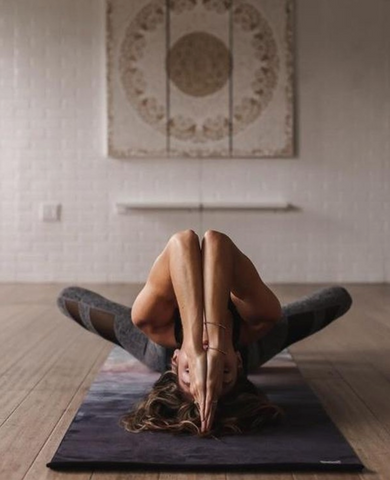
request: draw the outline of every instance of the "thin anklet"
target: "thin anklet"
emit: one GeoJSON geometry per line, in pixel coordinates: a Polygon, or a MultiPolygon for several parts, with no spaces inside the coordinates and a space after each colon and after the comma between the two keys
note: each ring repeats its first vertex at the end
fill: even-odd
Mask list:
{"type": "Polygon", "coordinates": [[[212,347],[208,346],[208,349],[213,349],[225,355],[227,355],[227,352],[225,352],[218,348],[214,347],[212,347]]]}
{"type": "Polygon", "coordinates": [[[226,330],[226,326],[219,323],[211,322],[207,321],[203,323],[217,325],[222,328],[226,330]]]}

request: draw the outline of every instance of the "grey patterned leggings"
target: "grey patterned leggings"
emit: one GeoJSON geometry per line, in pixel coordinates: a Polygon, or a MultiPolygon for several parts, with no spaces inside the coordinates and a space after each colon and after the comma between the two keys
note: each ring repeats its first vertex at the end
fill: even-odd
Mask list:
{"type": "MultiPolygon", "coordinates": [[[[62,313],[75,321],[88,330],[122,347],[140,361],[153,370],[162,372],[170,368],[170,359],[174,350],[165,348],[153,342],[131,322],[131,308],[112,301],[93,291],[75,286],[71,286],[62,290],[57,299],[57,304],[62,313]]],[[[253,371],[290,345],[317,332],[348,311],[352,303],[352,297],[344,287],[336,285],[320,289],[295,301],[282,306],[282,317],[268,333],[261,339],[250,344],[245,350],[247,365],[247,372],[253,371]]]]}

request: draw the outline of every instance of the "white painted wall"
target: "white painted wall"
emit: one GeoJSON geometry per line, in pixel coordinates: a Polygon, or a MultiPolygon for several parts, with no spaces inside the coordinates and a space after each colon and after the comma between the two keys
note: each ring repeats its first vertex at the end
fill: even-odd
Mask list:
{"type": "Polygon", "coordinates": [[[115,160],[104,157],[105,137],[104,0],[0,0],[0,281],[66,281],[71,282],[144,281],[152,263],[172,233],[183,228],[193,228],[201,236],[209,227],[226,232],[253,261],[266,282],[388,282],[390,277],[390,254],[387,247],[390,237],[389,153],[390,123],[390,2],[383,0],[298,0],[296,13],[297,47],[297,121],[298,155],[292,159],[115,160]],[[115,202],[129,197],[136,199],[256,201],[268,195],[281,197],[300,207],[298,212],[140,212],[119,216],[114,209],[115,202]],[[62,203],[62,221],[57,223],[42,223],[39,219],[39,206],[44,200],[62,203]]]}

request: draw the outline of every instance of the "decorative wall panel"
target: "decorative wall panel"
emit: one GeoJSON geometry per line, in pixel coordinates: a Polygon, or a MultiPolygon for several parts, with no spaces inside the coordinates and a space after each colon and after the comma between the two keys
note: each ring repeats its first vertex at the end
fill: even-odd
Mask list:
{"type": "Polygon", "coordinates": [[[108,81],[108,152],[110,156],[123,158],[138,156],[167,156],[167,85],[165,65],[167,28],[166,0],[110,0],[107,5],[108,21],[107,25],[108,81]]]}
{"type": "Polygon", "coordinates": [[[233,146],[232,155],[236,157],[243,156],[289,156],[293,154],[292,107],[293,103],[292,78],[292,18],[291,3],[280,0],[235,0],[232,15],[233,48],[234,66],[232,73],[232,102],[233,146]]]}
{"type": "Polygon", "coordinates": [[[292,24],[292,0],[107,0],[108,106],[108,127],[109,155],[114,157],[155,156],[240,157],[291,156],[293,151],[292,24]]]}

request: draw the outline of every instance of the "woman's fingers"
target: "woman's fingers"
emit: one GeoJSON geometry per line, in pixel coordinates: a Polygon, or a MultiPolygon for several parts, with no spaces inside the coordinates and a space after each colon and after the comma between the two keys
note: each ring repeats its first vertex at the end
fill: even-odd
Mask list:
{"type": "Polygon", "coordinates": [[[202,432],[205,431],[206,420],[205,417],[204,410],[205,406],[205,402],[201,400],[196,400],[195,403],[196,404],[200,414],[201,424],[201,430],[202,432]]]}
{"type": "Polygon", "coordinates": [[[205,422],[206,400],[206,387],[207,365],[207,354],[203,349],[203,351],[193,354],[188,355],[189,361],[190,383],[190,390],[195,402],[197,403],[200,414],[202,429],[204,428],[205,422]]]}
{"type": "Polygon", "coordinates": [[[218,400],[222,392],[223,372],[224,364],[224,356],[220,352],[213,349],[196,353],[190,353],[188,356],[189,361],[190,383],[190,390],[197,405],[199,410],[201,423],[201,432],[204,433],[211,429],[214,419],[217,406],[218,400]]]}
{"type": "Polygon", "coordinates": [[[211,428],[212,423],[214,418],[216,407],[221,393],[222,383],[222,379],[221,375],[216,375],[218,376],[214,377],[206,383],[207,387],[206,388],[206,410],[205,412],[206,424],[208,428],[211,428]]]}
{"type": "Polygon", "coordinates": [[[194,395],[194,396],[197,400],[196,401],[199,410],[201,422],[201,430],[202,432],[205,427],[205,391],[201,389],[198,389],[194,395]]]}
{"type": "Polygon", "coordinates": [[[222,391],[223,370],[224,366],[224,359],[221,353],[214,350],[209,350],[207,357],[206,393],[205,410],[205,419],[204,432],[210,429],[213,422],[218,401],[222,391]]]}
{"type": "Polygon", "coordinates": [[[208,408],[205,416],[204,429],[201,431],[206,431],[210,430],[213,422],[217,405],[218,401],[219,400],[211,400],[208,404],[208,408]]]}
{"type": "Polygon", "coordinates": [[[205,394],[202,401],[202,408],[200,409],[201,421],[201,431],[205,433],[208,429],[210,424],[209,419],[211,408],[211,404],[209,396],[210,392],[207,392],[205,389],[205,394]]]}

